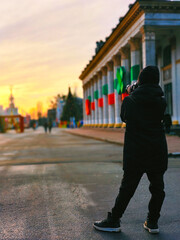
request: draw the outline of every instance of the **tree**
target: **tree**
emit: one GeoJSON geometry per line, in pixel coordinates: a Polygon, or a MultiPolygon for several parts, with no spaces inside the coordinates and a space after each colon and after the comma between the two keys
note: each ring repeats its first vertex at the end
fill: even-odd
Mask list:
{"type": "Polygon", "coordinates": [[[6,131],[5,126],[5,122],[4,118],[0,117],[0,131],[1,133],[5,133],[6,131]]]}
{"type": "Polygon", "coordinates": [[[63,110],[61,118],[62,121],[69,121],[71,117],[75,117],[75,120],[78,121],[82,119],[82,104],[80,104],[80,100],[76,96],[72,95],[70,87],[69,86],[69,90],[63,110]]]}
{"type": "Polygon", "coordinates": [[[53,97],[53,100],[50,100],[50,108],[52,109],[56,109],[57,107],[57,106],[59,99],[62,99],[64,102],[66,100],[66,96],[64,95],[62,95],[58,94],[58,95],[53,97]]]}

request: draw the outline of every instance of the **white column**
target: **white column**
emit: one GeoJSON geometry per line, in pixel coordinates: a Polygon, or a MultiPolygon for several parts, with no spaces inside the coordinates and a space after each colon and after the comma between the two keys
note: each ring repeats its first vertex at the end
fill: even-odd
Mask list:
{"type": "Polygon", "coordinates": [[[143,28],[145,27],[141,28],[142,38],[142,52],[143,68],[144,68],[149,65],[156,65],[156,55],[155,38],[155,33],[153,32],[148,31],[143,28]]]}
{"type": "MultiPolygon", "coordinates": [[[[102,98],[102,72],[98,72],[98,91],[99,99],[102,98]]],[[[98,116],[99,127],[102,127],[103,121],[103,108],[102,107],[98,107],[98,112],[99,118],[98,116]]]]}
{"type": "Polygon", "coordinates": [[[131,51],[131,66],[138,65],[140,65],[140,51],[138,50],[134,50],[136,51],[131,51]]]}
{"type": "MultiPolygon", "coordinates": [[[[127,47],[123,47],[120,49],[121,59],[121,66],[125,68],[125,81],[126,85],[131,84],[130,75],[130,49],[127,47]]],[[[121,127],[125,127],[127,125],[124,123],[122,123],[121,127]]],[[[122,105],[122,102],[121,103],[122,105]]]]}
{"type": "Polygon", "coordinates": [[[177,87],[176,92],[177,93],[176,96],[177,97],[176,99],[177,103],[176,101],[177,107],[177,116],[178,124],[180,124],[180,103],[179,105],[180,101],[180,94],[178,94],[178,92],[180,88],[180,80],[178,81],[180,74],[180,59],[177,59],[176,62],[176,74],[177,72],[176,78],[177,82],[175,83],[177,83],[177,87]]]}
{"type": "Polygon", "coordinates": [[[84,84],[83,89],[83,124],[85,127],[86,123],[86,113],[85,108],[86,94],[86,89],[84,84]]]}
{"type": "MultiPolygon", "coordinates": [[[[125,80],[126,86],[129,84],[131,84],[130,75],[130,49],[127,47],[123,47],[120,49],[121,57],[121,66],[125,68],[125,80]]],[[[122,105],[122,102],[121,103],[122,105]]]]}
{"type": "MultiPolygon", "coordinates": [[[[141,42],[139,38],[132,38],[128,41],[130,45],[131,57],[131,68],[136,67],[134,66],[139,65],[140,70],[141,68],[141,61],[140,46],[140,42],[141,42]]],[[[132,83],[137,81],[138,75],[130,81],[132,81],[132,83]]],[[[139,75],[139,70],[138,73],[139,75]]]]}
{"type": "MultiPolygon", "coordinates": [[[[85,86],[85,102],[87,98],[87,83],[85,86]]],[[[85,112],[85,124],[85,125],[89,124],[87,122],[87,116],[85,112]]],[[[86,111],[86,105],[85,107],[85,111],[86,111]]]]}
{"type": "MultiPolygon", "coordinates": [[[[95,107],[95,124],[97,127],[98,121],[98,99],[95,99],[94,97],[95,107]]],[[[96,75],[94,82],[94,92],[97,91],[98,91],[97,77],[96,75]]]]}
{"type": "Polygon", "coordinates": [[[177,74],[176,70],[177,72],[176,65],[176,38],[172,38],[171,41],[171,56],[172,68],[171,72],[172,70],[172,94],[173,110],[173,114],[172,118],[173,122],[174,125],[178,125],[179,121],[178,120],[178,104],[179,106],[178,97],[178,87],[177,74]]]}
{"type": "MultiPolygon", "coordinates": [[[[108,63],[107,64],[108,71],[107,74],[108,90],[108,95],[114,93],[114,74],[113,67],[113,63],[112,61],[108,63]]],[[[108,123],[108,127],[114,127],[115,121],[115,108],[114,104],[109,105],[108,103],[108,119],[109,119],[108,123]]]]}
{"type": "Polygon", "coordinates": [[[163,78],[163,72],[161,68],[163,63],[162,62],[162,58],[161,54],[162,56],[162,51],[161,47],[159,47],[156,52],[157,54],[157,65],[159,69],[160,75],[160,80],[159,84],[164,91],[163,78]]]}
{"type": "Polygon", "coordinates": [[[130,49],[127,47],[123,47],[120,49],[121,59],[121,67],[122,65],[125,69],[125,73],[126,71],[125,77],[126,85],[130,84],[130,49]]]}
{"type": "MultiPolygon", "coordinates": [[[[107,127],[108,125],[108,96],[104,94],[103,95],[103,127],[107,127]]],[[[107,67],[103,67],[102,70],[102,89],[107,83],[107,67]]]]}
{"type": "MultiPolygon", "coordinates": [[[[91,95],[90,93],[91,97],[91,104],[94,100],[94,79],[91,79],[91,95]]],[[[91,121],[92,127],[95,123],[95,116],[94,109],[93,111],[91,107],[91,121]]]]}
{"type": "MultiPolygon", "coordinates": [[[[90,83],[88,83],[87,88],[87,99],[91,94],[90,83]]],[[[87,120],[89,126],[91,123],[91,115],[87,115],[87,120]]]]}
{"type": "MultiPolygon", "coordinates": [[[[117,91],[117,89],[114,89],[115,99],[115,123],[114,127],[121,127],[122,124],[120,116],[121,100],[121,98],[117,91]]],[[[120,55],[116,55],[113,57],[114,67],[114,80],[117,79],[116,74],[117,73],[117,69],[120,67],[121,63],[121,59],[120,55]]]]}

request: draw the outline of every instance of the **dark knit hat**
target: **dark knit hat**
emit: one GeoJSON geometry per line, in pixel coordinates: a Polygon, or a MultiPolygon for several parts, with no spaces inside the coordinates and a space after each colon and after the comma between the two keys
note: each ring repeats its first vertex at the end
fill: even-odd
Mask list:
{"type": "Polygon", "coordinates": [[[148,66],[146,67],[140,72],[139,77],[139,85],[146,84],[159,84],[159,70],[157,66],[148,66]]]}

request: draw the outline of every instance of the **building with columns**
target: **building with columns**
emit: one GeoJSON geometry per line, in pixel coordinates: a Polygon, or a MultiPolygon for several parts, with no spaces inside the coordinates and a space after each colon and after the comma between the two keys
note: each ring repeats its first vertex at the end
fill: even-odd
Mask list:
{"type": "Polygon", "coordinates": [[[125,85],[129,84],[137,80],[140,70],[149,65],[157,65],[160,71],[160,84],[164,91],[167,102],[167,107],[166,111],[172,116],[172,120],[174,125],[180,124],[180,1],[151,0],[138,0],[129,6],[129,10],[125,15],[119,19],[119,22],[105,42],[101,41],[97,43],[96,53],[81,73],[80,78],[82,81],[84,98],[83,99],[84,113],[83,117],[85,126],[103,127],[121,127],[122,123],[120,117],[120,112],[122,101],[125,96],[124,89],[125,85]]]}

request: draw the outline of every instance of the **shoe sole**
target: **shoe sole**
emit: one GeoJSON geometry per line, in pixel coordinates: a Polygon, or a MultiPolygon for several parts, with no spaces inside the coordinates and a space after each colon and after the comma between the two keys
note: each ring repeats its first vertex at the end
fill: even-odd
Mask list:
{"type": "Polygon", "coordinates": [[[93,224],[93,227],[96,229],[100,231],[109,232],[121,232],[121,228],[120,227],[118,228],[102,228],[97,226],[93,224]]]}
{"type": "Polygon", "coordinates": [[[154,234],[158,234],[159,233],[159,229],[152,229],[148,228],[144,223],[143,225],[144,229],[148,230],[150,232],[148,233],[154,234]]]}

